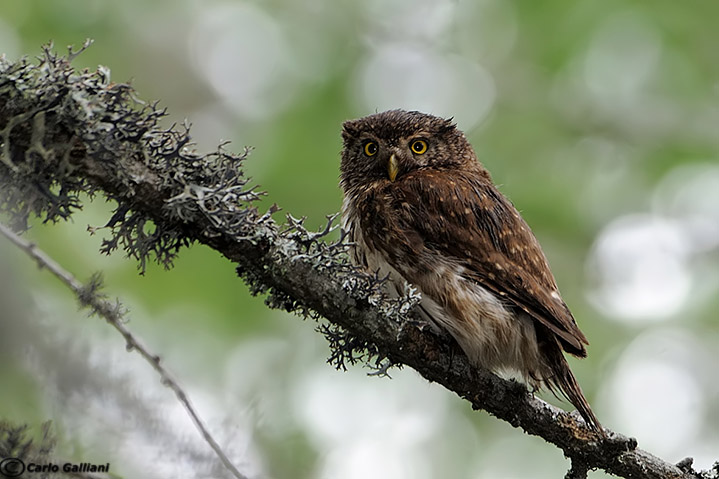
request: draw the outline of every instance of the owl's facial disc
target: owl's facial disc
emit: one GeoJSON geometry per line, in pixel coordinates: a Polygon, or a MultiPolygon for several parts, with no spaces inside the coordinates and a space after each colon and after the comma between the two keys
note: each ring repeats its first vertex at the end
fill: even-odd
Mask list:
{"type": "Polygon", "coordinates": [[[399,166],[398,161],[394,153],[393,153],[388,160],[387,164],[387,168],[388,176],[391,182],[394,182],[399,171],[399,166]]]}

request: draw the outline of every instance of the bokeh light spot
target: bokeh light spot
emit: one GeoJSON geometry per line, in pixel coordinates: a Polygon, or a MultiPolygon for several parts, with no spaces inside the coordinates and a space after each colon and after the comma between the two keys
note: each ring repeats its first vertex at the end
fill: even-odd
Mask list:
{"type": "Polygon", "coordinates": [[[707,251],[719,247],[719,167],[715,159],[715,163],[703,163],[684,165],[676,168],[668,173],[655,190],[654,201],[654,207],[657,212],[677,219],[683,223],[684,230],[691,242],[692,248],[698,252],[707,251]]]}
{"type": "Polygon", "coordinates": [[[194,65],[202,78],[210,84],[226,104],[240,116],[260,119],[274,114],[288,103],[293,96],[291,59],[289,47],[281,29],[277,22],[262,10],[250,4],[202,9],[190,37],[190,49],[194,65]]]}
{"type": "Polygon", "coordinates": [[[596,306],[610,316],[628,321],[657,320],[669,317],[682,307],[690,291],[691,279],[687,263],[689,250],[687,240],[677,222],[647,214],[636,214],[621,217],[608,224],[599,235],[591,253],[590,266],[599,283],[597,288],[590,294],[590,298],[596,306]]]}
{"type": "Polygon", "coordinates": [[[646,17],[633,12],[623,12],[609,18],[596,32],[586,58],[585,69],[585,79],[590,91],[600,103],[606,102],[616,106],[629,106],[626,102],[633,104],[639,91],[651,76],[656,68],[661,54],[662,46],[661,39],[646,17]]]}
{"type": "Polygon", "coordinates": [[[409,44],[386,44],[377,49],[360,68],[358,76],[360,80],[358,87],[364,109],[368,111],[380,111],[397,108],[422,111],[444,117],[454,117],[461,129],[469,130],[483,120],[490,111],[496,96],[494,82],[491,76],[484,68],[461,57],[449,55],[441,55],[409,44]]]}
{"type": "Polygon", "coordinates": [[[627,434],[636,435],[643,447],[657,454],[670,457],[693,449],[692,441],[698,440],[704,418],[706,405],[697,379],[693,374],[697,360],[693,352],[701,349],[697,341],[678,330],[665,330],[646,333],[638,337],[624,352],[617,363],[608,388],[607,402],[612,406],[606,409],[609,417],[608,421],[627,434]]]}

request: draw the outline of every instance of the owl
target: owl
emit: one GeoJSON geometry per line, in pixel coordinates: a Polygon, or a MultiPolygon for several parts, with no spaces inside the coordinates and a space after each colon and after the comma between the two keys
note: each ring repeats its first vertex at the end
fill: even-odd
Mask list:
{"type": "Polygon", "coordinates": [[[584,359],[588,342],[561,297],[545,256],[530,228],[510,201],[499,192],[462,132],[449,120],[415,111],[392,110],[345,122],[343,126],[340,184],[343,191],[342,224],[352,244],[350,255],[352,262],[368,271],[387,278],[386,285],[391,295],[399,295],[408,283],[419,289],[422,297],[419,307],[420,315],[438,331],[448,331],[473,365],[505,375],[509,374],[524,381],[534,390],[544,387],[567,398],[578,409],[588,426],[603,437],[604,433],[570,369],[563,351],[584,359]]]}

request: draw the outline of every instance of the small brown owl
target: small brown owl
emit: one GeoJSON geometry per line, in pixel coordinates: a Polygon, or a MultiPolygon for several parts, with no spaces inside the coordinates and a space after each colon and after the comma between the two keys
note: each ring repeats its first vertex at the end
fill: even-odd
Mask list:
{"type": "Polygon", "coordinates": [[[545,386],[555,393],[562,393],[575,405],[589,426],[603,436],[603,429],[593,413],[567,363],[562,351],[586,358],[586,339],[560,295],[555,281],[539,243],[512,203],[496,189],[487,170],[481,165],[463,133],[449,120],[414,111],[392,110],[343,123],[342,135],[341,186],[344,192],[343,227],[354,245],[351,254],[352,262],[389,279],[387,283],[393,295],[403,291],[405,283],[415,285],[423,295],[419,307],[423,317],[436,327],[448,331],[473,364],[501,373],[518,373],[534,389],[545,386]]]}

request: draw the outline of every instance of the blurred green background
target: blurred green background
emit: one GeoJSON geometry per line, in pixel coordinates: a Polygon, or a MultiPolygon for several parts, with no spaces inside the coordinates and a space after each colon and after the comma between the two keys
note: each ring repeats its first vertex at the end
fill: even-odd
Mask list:
{"type": "MultiPolygon", "coordinates": [[[[230,148],[255,147],[245,170],[268,194],[262,205],[276,204],[316,228],[340,208],[338,169],[341,121],[398,106],[455,118],[502,190],[518,207],[543,244],[564,297],[590,340],[589,359],[571,364],[603,424],[638,439],[640,446],[674,463],[691,454],[697,468],[708,468],[719,456],[719,294],[719,9],[718,2],[544,1],[276,1],[4,0],[0,5],[0,52],[12,59],[39,55],[41,45],[52,40],[58,52],[92,37],[96,43],[75,61],[76,68],[109,66],[114,82],[130,81],[144,101],[158,100],[169,109],[167,125],[189,119],[198,151],[212,150],[221,140],[232,140],[230,148]]],[[[102,270],[109,295],[118,296],[130,310],[130,327],[164,358],[242,472],[253,478],[464,478],[561,477],[569,467],[560,451],[478,411],[410,370],[393,371],[393,380],[370,378],[360,366],[341,374],[324,363],[329,349],[313,323],[268,310],[235,276],[232,265],[204,246],[183,251],[171,272],[154,266],[143,276],[119,253],[107,258],[97,253],[104,232],[89,236],[85,227],[105,225],[111,206],[97,199],[66,224],[34,226],[27,236],[82,280],[102,270]]],[[[0,417],[35,425],[52,418],[60,437],[59,452],[78,461],[112,462],[112,472],[128,477],[224,477],[222,471],[170,393],[107,325],[78,311],[71,294],[5,240],[0,240],[0,417]]]]}

